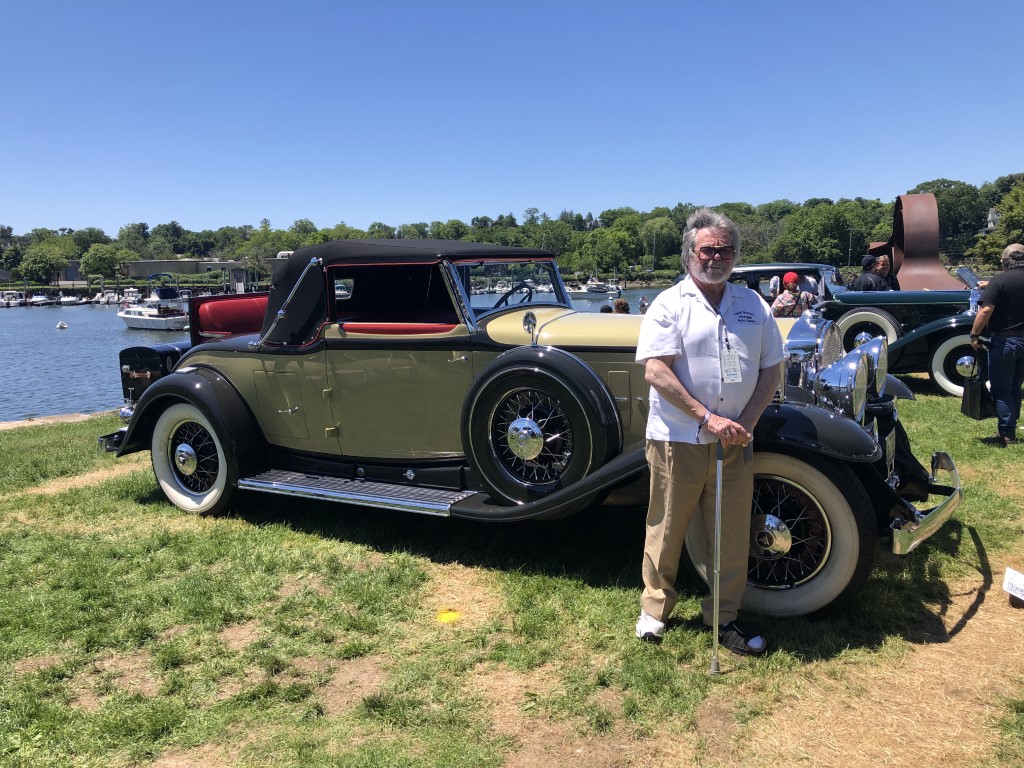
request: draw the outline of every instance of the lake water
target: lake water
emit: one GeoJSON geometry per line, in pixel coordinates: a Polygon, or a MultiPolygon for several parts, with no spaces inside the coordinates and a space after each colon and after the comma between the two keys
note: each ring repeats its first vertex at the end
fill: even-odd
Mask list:
{"type": "MultiPolygon", "coordinates": [[[[128,329],[116,314],[117,306],[83,305],[69,306],[0,308],[0,422],[74,413],[93,413],[118,409],[122,404],[118,354],[123,347],[187,341],[188,333],[128,329]],[[69,326],[62,330],[56,327],[61,320],[69,326]]],[[[573,305],[579,311],[598,312],[608,297],[595,294],[587,297],[573,296],[573,305]]],[[[651,300],[661,289],[629,289],[621,293],[629,302],[633,313],[637,312],[641,294],[651,300]]]]}
{"type": "Polygon", "coordinates": [[[122,404],[118,353],[124,347],[188,340],[188,333],[129,329],[117,315],[117,306],[82,305],[65,307],[57,306],[0,308],[0,422],[74,413],[93,413],[118,409],[122,404]],[[56,326],[62,320],[68,328],[60,330],[56,326]]]}

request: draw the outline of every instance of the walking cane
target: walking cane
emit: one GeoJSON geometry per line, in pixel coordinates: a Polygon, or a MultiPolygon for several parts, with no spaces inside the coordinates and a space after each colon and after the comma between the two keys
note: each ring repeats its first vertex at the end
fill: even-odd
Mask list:
{"type": "Polygon", "coordinates": [[[721,507],[722,485],[723,449],[720,440],[716,445],[716,476],[715,509],[714,549],[713,570],[713,628],[712,654],[709,673],[715,675],[720,674],[719,657],[719,610],[720,602],[719,595],[720,573],[721,538],[721,507]]]}

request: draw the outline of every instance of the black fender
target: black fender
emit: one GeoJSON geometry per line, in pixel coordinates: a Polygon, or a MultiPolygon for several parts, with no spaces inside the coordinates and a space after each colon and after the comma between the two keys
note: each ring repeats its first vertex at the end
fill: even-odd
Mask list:
{"type": "Polygon", "coordinates": [[[252,468],[265,465],[269,458],[267,444],[254,416],[241,396],[216,370],[197,366],[187,366],[157,380],[146,389],[136,406],[131,420],[117,452],[117,456],[150,449],[155,422],[166,408],[178,402],[187,402],[199,409],[218,430],[218,435],[227,443],[224,448],[232,452],[241,471],[246,473],[252,468]]]}
{"type": "Polygon", "coordinates": [[[899,338],[888,346],[888,358],[890,370],[897,372],[916,372],[918,366],[929,357],[931,350],[950,337],[965,333],[970,333],[975,317],[975,313],[966,312],[939,319],[918,327],[899,338]]]}
{"type": "Polygon", "coordinates": [[[784,452],[788,450],[804,450],[844,461],[870,463],[882,458],[882,450],[873,436],[849,417],[815,405],[795,403],[771,404],[764,412],[754,428],[754,439],[759,449],[767,450],[774,445],[784,452]]]}
{"type": "Polygon", "coordinates": [[[635,477],[648,468],[645,451],[646,441],[628,448],[579,482],[534,501],[515,506],[503,507],[492,501],[482,492],[452,506],[451,516],[493,522],[514,522],[538,517],[555,515],[563,509],[577,506],[579,502],[597,495],[635,477]]]}
{"type": "MultiPolygon", "coordinates": [[[[610,442],[616,453],[621,447],[621,426],[617,417],[618,411],[613,397],[602,379],[592,368],[578,357],[562,349],[548,346],[522,346],[505,351],[493,359],[476,377],[477,381],[484,381],[496,371],[509,366],[519,364],[526,364],[549,368],[565,376],[578,385],[595,406],[605,417],[602,423],[603,427],[613,427],[615,432],[610,442]]],[[[463,413],[463,420],[468,416],[468,408],[471,398],[467,398],[463,413]]]]}

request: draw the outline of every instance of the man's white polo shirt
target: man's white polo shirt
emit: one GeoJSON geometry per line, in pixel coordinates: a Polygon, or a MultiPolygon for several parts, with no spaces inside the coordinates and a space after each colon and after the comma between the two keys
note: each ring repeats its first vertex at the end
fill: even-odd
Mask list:
{"type": "MultiPolygon", "coordinates": [[[[738,417],[754,392],[760,369],[778,365],[784,358],[782,338],[769,307],[757,293],[747,288],[727,283],[719,309],[714,309],[688,275],[684,280],[660,293],[654,300],[643,317],[636,354],[636,361],[643,362],[651,358],[673,356],[672,369],[685,389],[713,413],[733,419],[738,417]],[[730,383],[723,380],[722,355],[724,350],[733,350],[738,354],[741,376],[740,382],[730,383]]],[[[715,440],[706,429],[698,429],[699,423],[681,410],[664,401],[652,387],[649,394],[650,413],[647,421],[646,438],[654,440],[711,444],[715,440]]]]}

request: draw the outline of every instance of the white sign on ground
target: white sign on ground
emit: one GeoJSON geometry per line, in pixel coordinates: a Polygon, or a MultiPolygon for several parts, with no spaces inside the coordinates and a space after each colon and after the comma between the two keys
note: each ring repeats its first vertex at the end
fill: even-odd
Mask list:
{"type": "Polygon", "coordinates": [[[1010,594],[1024,600],[1024,574],[1021,573],[1011,568],[1007,568],[1004,576],[1003,589],[1010,594]]]}

